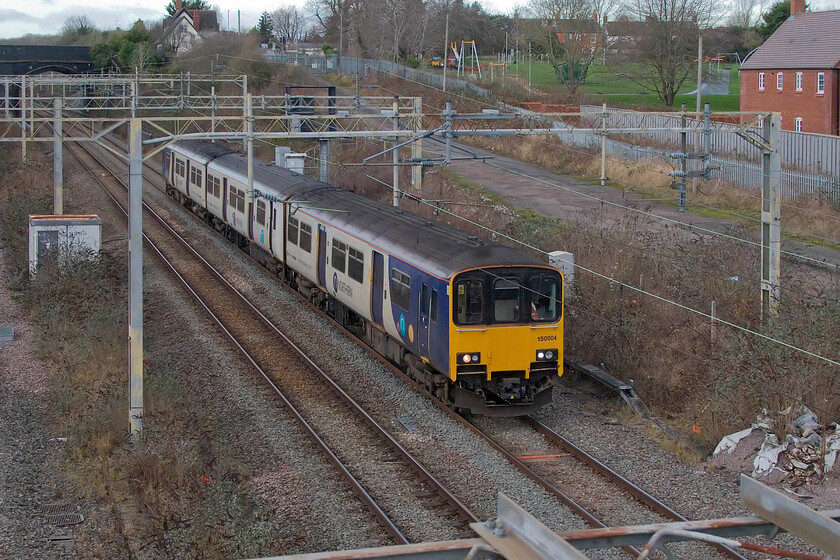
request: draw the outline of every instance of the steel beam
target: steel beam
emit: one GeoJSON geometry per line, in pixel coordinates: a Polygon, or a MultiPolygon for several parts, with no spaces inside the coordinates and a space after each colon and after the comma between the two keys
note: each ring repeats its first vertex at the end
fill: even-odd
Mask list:
{"type": "Polygon", "coordinates": [[[142,430],[143,406],[143,290],[142,187],[143,183],[142,170],[142,119],[130,119],[129,138],[129,248],[129,379],[129,395],[130,403],[129,418],[131,434],[136,434],[142,430]]]}
{"type": "Polygon", "coordinates": [[[741,504],[753,512],[835,557],[840,557],[840,523],[831,518],[831,514],[827,515],[813,510],[741,473],[740,480],[741,504]]]}

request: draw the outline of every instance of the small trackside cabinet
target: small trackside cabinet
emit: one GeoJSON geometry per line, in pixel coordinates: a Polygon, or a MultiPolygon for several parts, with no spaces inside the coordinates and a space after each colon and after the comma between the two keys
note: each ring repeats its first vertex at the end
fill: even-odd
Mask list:
{"type": "Polygon", "coordinates": [[[89,251],[94,254],[99,252],[101,243],[101,219],[96,215],[29,215],[29,263],[30,273],[34,273],[37,269],[39,262],[54,258],[62,259],[66,257],[70,251],[89,251]]]}

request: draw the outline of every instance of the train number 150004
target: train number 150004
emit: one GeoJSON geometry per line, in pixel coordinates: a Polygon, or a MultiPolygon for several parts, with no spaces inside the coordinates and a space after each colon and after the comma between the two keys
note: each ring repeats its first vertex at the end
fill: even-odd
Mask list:
{"type": "Polygon", "coordinates": [[[538,337],[538,341],[542,342],[547,341],[556,341],[558,336],[554,335],[546,335],[544,336],[540,336],[538,337]]]}

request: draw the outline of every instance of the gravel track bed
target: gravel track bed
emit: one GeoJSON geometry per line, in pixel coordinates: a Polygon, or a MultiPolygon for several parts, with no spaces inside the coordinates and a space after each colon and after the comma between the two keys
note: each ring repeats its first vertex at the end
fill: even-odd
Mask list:
{"type": "MultiPolygon", "coordinates": [[[[269,526],[277,540],[277,553],[290,554],[388,545],[393,543],[357,499],[348,486],[300,428],[297,421],[276,401],[276,396],[261,379],[256,379],[250,366],[195,301],[179,288],[180,284],[168,270],[164,270],[147,249],[144,263],[145,317],[144,348],[153,370],[161,370],[175,377],[183,403],[196,416],[228,470],[247,477],[247,489],[264,502],[271,517],[269,526]]],[[[95,204],[101,216],[117,216],[122,231],[116,235],[125,238],[126,219],[97,186],[98,199],[95,204]]],[[[80,167],[77,176],[87,175],[80,167]]]]}
{"type": "MultiPolygon", "coordinates": [[[[417,496],[429,492],[430,486],[404,464],[382,442],[380,436],[339,399],[303,359],[272,331],[193,256],[159,224],[147,218],[144,230],[248,352],[275,382],[359,481],[412,542],[465,538],[473,535],[466,523],[453,516],[444,508],[417,496]]],[[[119,198],[126,198],[121,191],[119,198]]]]}
{"type": "MultiPolygon", "coordinates": [[[[641,421],[635,424],[624,424],[605,409],[598,413],[589,412],[586,405],[592,398],[575,390],[556,390],[553,403],[537,412],[534,416],[559,434],[564,436],[632,482],[653,495],[690,520],[700,520],[753,515],[741,506],[738,485],[739,473],[715,471],[710,464],[688,464],[664,449],[646,434],[641,421]]],[[[787,533],[781,533],[773,542],[760,538],[745,539],[761,544],[816,554],[817,550],[787,533]]],[[[721,555],[712,549],[690,545],[677,545],[672,548],[682,558],[703,559],[721,555]]],[[[743,552],[747,558],[763,558],[766,556],[743,552]]]]}
{"type": "MultiPolygon", "coordinates": [[[[396,377],[389,370],[336,330],[326,320],[314,313],[276,279],[227,241],[214,233],[195,217],[159,190],[147,184],[145,196],[160,203],[160,214],[206,258],[224,270],[233,270],[228,279],[253,302],[259,301],[262,312],[280,325],[296,325],[289,335],[293,342],[306,352],[381,424],[392,429],[391,433],[468,507],[482,519],[495,518],[498,492],[503,492],[556,531],[583,529],[586,525],[557,500],[525,477],[487,445],[396,377]],[[419,429],[409,433],[397,419],[404,416],[412,417],[419,429]]],[[[593,551],[592,558],[616,558],[626,556],[621,550],[593,551]]],[[[148,176],[147,183],[156,179],[148,176]]]]}
{"type": "MultiPolygon", "coordinates": [[[[393,435],[432,471],[434,475],[451,489],[468,488],[459,498],[481,518],[494,518],[497,492],[504,492],[554,530],[584,529],[584,524],[553,498],[526,479],[496,453],[395,377],[384,367],[328,326],[326,322],[303,306],[296,297],[280,287],[277,281],[224,239],[211,233],[206,227],[163,193],[147,186],[146,196],[160,201],[170,210],[168,219],[203,255],[214,254],[214,259],[237,271],[228,279],[249,297],[259,297],[264,303],[263,312],[280,324],[295,324],[298,328],[290,334],[294,342],[307,352],[317,351],[318,363],[380,422],[393,428],[393,435]],[[407,432],[397,420],[401,416],[410,416],[419,428],[414,432],[407,432]],[[330,367],[331,364],[345,364],[340,368],[330,367]]],[[[732,473],[710,472],[702,465],[687,464],[659,446],[637,425],[625,425],[608,415],[589,413],[583,404],[591,398],[572,390],[555,390],[554,403],[536,414],[537,418],[690,519],[705,519],[749,514],[738,503],[737,478],[732,473]]],[[[680,545],[674,549],[684,558],[708,558],[716,553],[706,548],[680,545]]],[[[771,544],[812,551],[793,537],[782,534],[771,544]]],[[[589,551],[592,558],[624,556],[622,551],[589,551]]],[[[630,524],[645,521],[631,516],[630,524]]]]}

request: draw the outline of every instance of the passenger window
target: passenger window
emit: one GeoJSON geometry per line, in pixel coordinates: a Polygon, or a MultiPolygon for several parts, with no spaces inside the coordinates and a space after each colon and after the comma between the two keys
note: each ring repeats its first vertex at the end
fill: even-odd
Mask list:
{"type": "Polygon", "coordinates": [[[430,317],[431,321],[437,322],[438,317],[438,290],[432,290],[431,301],[430,317]]]}
{"type": "Polygon", "coordinates": [[[244,213],[245,211],[245,191],[237,191],[238,195],[237,204],[237,208],[240,212],[244,213]]]}
{"type": "Polygon", "coordinates": [[[349,248],[348,265],[347,272],[350,278],[360,283],[363,283],[364,269],[364,254],[360,251],[351,247],[349,248]]]}
{"type": "Polygon", "coordinates": [[[191,183],[196,186],[201,186],[202,177],[203,173],[199,168],[192,167],[190,172],[191,178],[191,183]]]}
{"type": "Polygon", "coordinates": [[[425,283],[421,285],[420,306],[421,314],[425,315],[429,315],[429,288],[425,283]]]}
{"type": "Polygon", "coordinates": [[[345,272],[347,251],[347,245],[340,241],[333,239],[332,244],[332,267],[337,270],[343,273],[345,272]]]}
{"type": "Polygon", "coordinates": [[[403,272],[393,267],[391,277],[391,295],[393,303],[406,311],[410,311],[411,293],[411,277],[403,272]]]}
{"type": "Polygon", "coordinates": [[[500,278],[495,280],[493,285],[494,293],[494,322],[515,322],[520,320],[520,310],[519,308],[521,287],[518,280],[500,278]]]}
{"type": "Polygon", "coordinates": [[[483,322],[484,308],[484,288],[483,284],[480,280],[472,279],[467,279],[457,283],[456,288],[455,307],[455,315],[457,324],[479,324],[483,322]]]}
{"type": "Polygon", "coordinates": [[[298,245],[298,239],[299,223],[297,219],[290,217],[288,221],[287,236],[289,244],[298,245]]]}
{"type": "Polygon", "coordinates": [[[258,200],[256,204],[256,220],[258,224],[265,225],[266,211],[266,206],[264,200],[258,200]]]}
{"type": "Polygon", "coordinates": [[[300,222],[300,229],[299,244],[302,249],[307,252],[311,252],[312,236],[312,227],[306,223],[300,222]]]}

